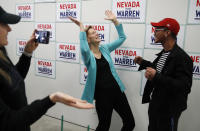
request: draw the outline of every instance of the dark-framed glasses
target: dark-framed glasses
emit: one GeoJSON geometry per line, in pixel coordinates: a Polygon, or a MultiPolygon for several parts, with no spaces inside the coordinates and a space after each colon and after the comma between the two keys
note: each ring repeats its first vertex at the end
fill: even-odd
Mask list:
{"type": "Polygon", "coordinates": [[[165,28],[155,28],[154,32],[155,30],[155,32],[160,31],[165,31],[169,29],[165,28]]]}

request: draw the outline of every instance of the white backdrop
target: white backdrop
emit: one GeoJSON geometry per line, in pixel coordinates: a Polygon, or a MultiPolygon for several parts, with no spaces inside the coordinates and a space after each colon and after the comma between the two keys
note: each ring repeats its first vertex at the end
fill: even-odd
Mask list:
{"type": "MultiPolygon", "coordinates": [[[[9,12],[16,13],[15,8],[16,4],[33,3],[35,8],[34,13],[34,21],[28,22],[21,22],[16,25],[11,25],[13,31],[9,33],[9,44],[7,48],[9,55],[15,64],[17,62],[19,57],[16,51],[16,43],[17,39],[29,39],[30,36],[35,27],[36,23],[44,22],[49,23],[55,23],[55,41],[51,41],[49,45],[39,45],[38,49],[35,52],[29,72],[26,79],[26,90],[29,103],[36,99],[42,98],[55,91],[61,91],[76,97],[80,98],[85,85],[80,84],[80,63],[69,63],[56,60],[56,42],[62,42],[79,43],[79,29],[74,23],[56,22],[56,2],[61,2],[68,1],[66,0],[58,0],[55,2],[49,3],[34,3],[34,0],[1,0],[0,5],[9,12]],[[55,79],[48,78],[35,75],[35,58],[45,59],[55,61],[56,66],[56,75],[55,79]]],[[[151,60],[155,58],[155,54],[161,50],[156,49],[144,48],[145,41],[146,27],[152,21],[156,22],[166,17],[171,17],[177,19],[181,25],[185,26],[184,50],[191,53],[200,53],[199,42],[200,24],[188,24],[189,0],[146,0],[146,10],[145,23],[123,23],[124,29],[127,36],[127,39],[123,45],[123,47],[137,48],[142,49],[144,58],[151,60]]],[[[142,83],[142,72],[132,71],[118,70],[119,75],[127,89],[126,92],[132,111],[134,115],[136,124],[135,131],[147,131],[148,119],[147,111],[148,105],[142,105],[141,100],[140,91],[142,83]]],[[[85,23],[109,23],[110,27],[110,41],[116,39],[117,35],[116,31],[113,25],[104,20],[104,11],[108,9],[112,10],[112,0],[81,0],[81,20],[85,23]]],[[[179,126],[179,131],[199,131],[200,127],[199,123],[200,119],[200,112],[199,114],[200,107],[199,103],[200,95],[199,97],[200,89],[200,80],[194,78],[192,89],[188,99],[188,108],[182,115],[180,119],[179,126]]],[[[50,109],[46,114],[59,118],[64,115],[65,120],[84,126],[90,125],[90,127],[95,128],[98,122],[95,110],[79,110],[59,104],[50,109]]],[[[118,131],[122,125],[120,117],[114,111],[111,127],[111,131],[118,131]]]]}

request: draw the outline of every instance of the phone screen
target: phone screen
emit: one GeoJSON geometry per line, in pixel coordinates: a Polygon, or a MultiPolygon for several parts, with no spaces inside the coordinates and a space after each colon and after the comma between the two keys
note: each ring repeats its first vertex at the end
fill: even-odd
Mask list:
{"type": "Polygon", "coordinates": [[[50,33],[49,31],[36,31],[35,34],[36,38],[36,42],[40,43],[47,44],[49,43],[50,33]]]}

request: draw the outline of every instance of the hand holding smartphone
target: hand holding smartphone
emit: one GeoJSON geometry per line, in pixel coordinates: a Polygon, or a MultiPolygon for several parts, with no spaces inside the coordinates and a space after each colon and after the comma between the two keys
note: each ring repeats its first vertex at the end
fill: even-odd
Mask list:
{"type": "Polygon", "coordinates": [[[48,44],[49,43],[50,35],[50,31],[37,31],[35,32],[36,40],[35,41],[42,44],[48,44]]]}

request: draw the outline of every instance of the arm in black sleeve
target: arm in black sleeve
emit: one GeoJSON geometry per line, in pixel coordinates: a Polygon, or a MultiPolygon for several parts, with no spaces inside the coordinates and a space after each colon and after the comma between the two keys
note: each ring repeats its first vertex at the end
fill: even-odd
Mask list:
{"type": "Polygon", "coordinates": [[[138,70],[138,71],[146,69],[148,67],[150,67],[155,68],[153,63],[149,61],[143,59],[138,70]]]}
{"type": "Polygon", "coordinates": [[[188,94],[190,92],[192,84],[192,78],[193,68],[193,64],[192,60],[188,57],[187,58],[181,57],[177,59],[176,60],[176,64],[173,66],[176,66],[176,71],[175,69],[174,75],[173,77],[164,75],[157,72],[152,82],[156,84],[157,85],[167,85],[165,86],[156,86],[159,87],[165,87],[174,92],[180,91],[188,94]]]}
{"type": "Polygon", "coordinates": [[[22,54],[18,62],[15,67],[16,67],[17,70],[24,79],[25,79],[26,76],[28,72],[30,66],[31,58],[32,57],[27,56],[23,54],[22,54]]]}
{"type": "Polygon", "coordinates": [[[44,114],[45,114],[48,109],[54,105],[55,104],[51,102],[48,95],[48,97],[45,98],[41,100],[37,100],[32,103],[31,104],[24,107],[19,110],[14,110],[8,107],[0,97],[0,126],[1,124],[0,129],[4,131],[18,130],[19,131],[24,129],[27,127],[28,127],[36,121],[44,114]]]}

